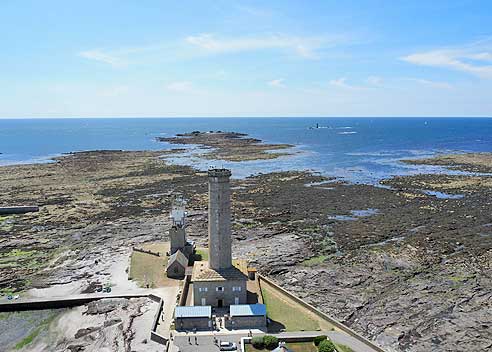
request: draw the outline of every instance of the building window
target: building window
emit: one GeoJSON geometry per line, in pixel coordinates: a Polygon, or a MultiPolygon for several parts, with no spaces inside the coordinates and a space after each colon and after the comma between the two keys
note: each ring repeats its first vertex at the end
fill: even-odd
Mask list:
{"type": "Polygon", "coordinates": [[[239,303],[239,297],[235,297],[235,303],[233,304],[238,305],[239,303]]]}
{"type": "Polygon", "coordinates": [[[217,287],[216,286],[216,291],[219,292],[223,292],[224,291],[224,287],[219,287],[221,286],[217,287]]]}
{"type": "Polygon", "coordinates": [[[199,288],[199,292],[207,292],[208,290],[208,288],[206,287],[202,287],[204,288],[199,288]]]}
{"type": "Polygon", "coordinates": [[[239,286],[233,286],[232,289],[233,292],[241,292],[241,287],[239,286]]]}

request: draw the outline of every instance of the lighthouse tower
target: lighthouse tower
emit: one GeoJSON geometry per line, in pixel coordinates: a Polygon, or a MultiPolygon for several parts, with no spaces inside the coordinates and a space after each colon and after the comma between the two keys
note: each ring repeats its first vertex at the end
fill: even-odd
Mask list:
{"type": "Polygon", "coordinates": [[[231,175],[230,170],[224,169],[212,169],[208,171],[209,186],[208,229],[209,251],[209,268],[215,270],[226,269],[232,267],[231,240],[231,195],[229,179],[231,175]]]}
{"type": "Polygon", "coordinates": [[[186,203],[183,198],[178,197],[173,201],[170,217],[172,221],[172,225],[169,231],[170,240],[171,244],[171,253],[169,254],[173,254],[178,250],[183,250],[187,244],[185,230],[185,219],[186,215],[185,206],[186,203]]]}

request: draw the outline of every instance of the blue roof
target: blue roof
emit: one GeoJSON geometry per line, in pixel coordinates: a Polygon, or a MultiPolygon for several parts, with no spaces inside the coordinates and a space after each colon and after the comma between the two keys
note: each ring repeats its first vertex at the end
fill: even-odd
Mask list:
{"type": "Polygon", "coordinates": [[[212,310],[211,306],[177,306],[175,309],[175,318],[193,318],[204,317],[211,318],[212,310]]]}
{"type": "Polygon", "coordinates": [[[231,317],[238,316],[266,316],[266,306],[263,304],[252,304],[250,305],[231,305],[230,308],[230,315],[231,317]]]}

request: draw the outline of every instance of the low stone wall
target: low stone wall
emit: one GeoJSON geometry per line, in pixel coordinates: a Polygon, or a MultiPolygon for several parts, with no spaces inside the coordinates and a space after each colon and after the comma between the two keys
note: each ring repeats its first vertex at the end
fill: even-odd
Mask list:
{"type": "Polygon", "coordinates": [[[0,207],[0,215],[21,214],[27,213],[30,212],[38,212],[40,207],[36,206],[14,206],[12,207],[0,207]]]}
{"type": "Polygon", "coordinates": [[[129,298],[127,299],[133,298],[148,297],[148,294],[113,295],[103,294],[97,295],[85,294],[76,295],[65,298],[45,299],[32,299],[9,301],[0,303],[0,312],[13,311],[38,310],[49,309],[53,309],[73,307],[83,305],[93,301],[104,299],[129,298]]]}
{"type": "Polygon", "coordinates": [[[154,301],[158,303],[158,306],[156,312],[154,316],[153,323],[151,329],[151,334],[150,339],[153,341],[163,345],[166,345],[166,350],[167,352],[168,344],[168,339],[164,337],[156,332],[158,324],[159,324],[159,319],[162,313],[163,307],[164,302],[161,297],[159,297],[153,294],[149,294],[149,298],[154,301]]]}
{"type": "Polygon", "coordinates": [[[152,250],[146,250],[142,248],[137,247],[133,247],[133,249],[134,251],[143,253],[160,257],[160,253],[151,251],[152,250]]]}
{"type": "Polygon", "coordinates": [[[149,297],[152,300],[158,303],[158,307],[154,316],[153,324],[152,325],[151,330],[154,331],[157,329],[157,326],[159,322],[159,318],[162,312],[163,306],[163,300],[159,297],[152,294],[150,294],[149,297]]]}
{"type": "Polygon", "coordinates": [[[151,334],[150,339],[153,341],[162,345],[167,345],[168,343],[168,339],[160,335],[154,331],[151,331],[151,334]]]}
{"type": "Polygon", "coordinates": [[[363,343],[369,346],[373,349],[379,352],[385,352],[384,350],[356,332],[343,324],[337,320],[322,312],[313,306],[304,301],[283,288],[277,284],[272,280],[261,275],[258,274],[261,291],[261,282],[262,280],[276,289],[294,301],[310,311],[322,319],[337,327],[340,330],[344,332],[363,343]]]}
{"type": "Polygon", "coordinates": [[[186,305],[187,297],[189,293],[189,288],[191,280],[191,275],[186,275],[184,282],[183,287],[179,300],[179,306],[184,306],[186,305]]]}

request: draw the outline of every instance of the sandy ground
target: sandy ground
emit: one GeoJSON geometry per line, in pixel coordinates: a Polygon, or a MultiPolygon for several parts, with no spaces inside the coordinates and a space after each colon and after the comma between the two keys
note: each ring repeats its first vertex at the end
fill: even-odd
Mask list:
{"type": "Polygon", "coordinates": [[[55,285],[45,288],[34,288],[27,291],[26,298],[43,298],[64,297],[70,295],[78,294],[82,293],[85,288],[88,287],[90,282],[98,281],[103,283],[107,283],[111,285],[112,294],[121,294],[142,293],[146,291],[138,286],[134,281],[128,280],[128,275],[126,271],[128,267],[130,250],[125,253],[118,254],[105,261],[101,261],[98,265],[87,266],[87,276],[91,279],[83,280],[79,280],[65,284],[55,285]]]}
{"type": "Polygon", "coordinates": [[[26,351],[61,351],[74,350],[111,352],[116,351],[162,351],[162,346],[149,340],[150,329],[157,304],[149,299],[143,298],[142,299],[120,300],[121,306],[103,314],[87,314],[87,305],[73,308],[61,314],[55,322],[51,324],[47,332],[39,337],[30,345],[25,348],[26,351]]]}

